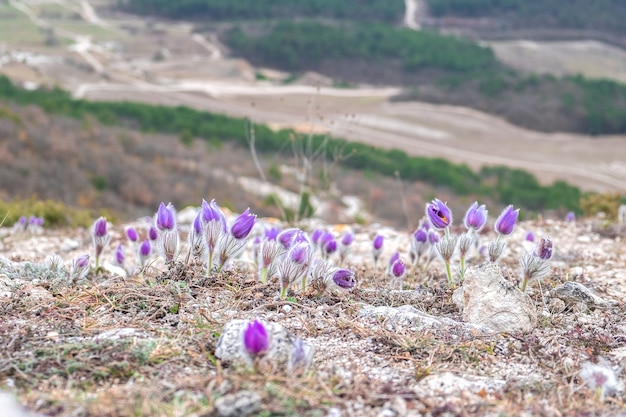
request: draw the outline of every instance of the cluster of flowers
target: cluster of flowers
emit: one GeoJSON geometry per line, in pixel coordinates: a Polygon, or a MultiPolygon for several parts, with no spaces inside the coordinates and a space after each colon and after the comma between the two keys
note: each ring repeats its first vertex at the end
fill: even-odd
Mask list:
{"type": "Polygon", "coordinates": [[[285,297],[288,289],[293,285],[299,283],[303,293],[311,285],[317,288],[327,288],[333,286],[344,289],[352,289],[356,283],[355,275],[352,270],[335,266],[330,260],[330,256],[335,252],[339,252],[340,263],[343,263],[354,238],[353,234],[349,232],[344,235],[338,244],[332,233],[316,228],[311,235],[298,228],[289,228],[282,231],[276,228],[268,228],[256,243],[258,275],[260,281],[265,283],[269,279],[277,278],[281,291],[281,297],[285,297]],[[319,251],[320,257],[316,258],[315,253],[319,251]]]}
{"type": "MultiPolygon", "coordinates": [[[[343,289],[353,288],[356,282],[354,271],[336,266],[329,260],[330,255],[338,250],[340,262],[344,261],[354,237],[351,233],[346,233],[338,244],[333,235],[320,229],[313,232],[311,236],[299,228],[280,229],[271,227],[254,240],[254,259],[257,264],[259,280],[264,283],[275,279],[279,283],[281,296],[286,297],[288,289],[298,283],[303,292],[312,284],[317,288],[326,288],[333,286],[343,289]],[[320,257],[316,258],[316,251],[320,252],[320,257]]],[[[228,224],[225,214],[215,201],[208,202],[204,200],[188,235],[189,254],[186,259],[204,262],[207,276],[214,271],[224,269],[244,251],[256,221],[256,216],[247,209],[228,224]]],[[[167,264],[171,265],[177,258],[180,252],[181,240],[176,220],[176,212],[172,204],[161,203],[156,213],[147,238],[141,242],[137,230],[132,227],[126,228],[126,236],[137,254],[139,269],[143,268],[149,256],[153,253],[161,255],[167,264]]],[[[100,216],[91,227],[96,271],[99,267],[101,256],[111,239],[106,218],[100,216]]],[[[89,271],[90,256],[85,254],[72,262],[70,273],[74,282],[83,279],[89,271]]],[[[125,263],[124,245],[120,243],[115,250],[116,264],[128,272],[125,263]]]]}
{"type": "Polygon", "coordinates": [[[40,233],[43,227],[44,222],[44,218],[32,215],[30,217],[22,216],[17,221],[13,226],[13,233],[20,233],[28,231],[34,234],[40,233]]]}
{"type": "MultiPolygon", "coordinates": [[[[486,225],[488,212],[485,206],[474,202],[466,211],[463,222],[466,231],[459,236],[450,232],[453,221],[452,213],[447,204],[438,199],[434,200],[426,205],[425,217],[412,235],[409,255],[413,268],[421,266],[425,271],[435,257],[439,257],[444,263],[450,287],[455,287],[456,281],[452,271],[452,259],[458,251],[460,264],[456,274],[458,281],[464,280],[467,259],[472,256],[485,256],[489,262],[497,262],[504,250],[506,245],[503,238],[513,232],[518,220],[519,210],[510,205],[504,209],[493,225],[497,238],[486,246],[480,246],[479,233],[486,225]]],[[[523,277],[521,287],[524,292],[529,282],[543,278],[549,274],[550,268],[548,262],[552,258],[553,244],[549,237],[543,237],[537,244],[533,251],[522,256],[520,262],[523,277]]],[[[401,280],[406,273],[406,266],[398,251],[391,256],[386,272],[388,276],[401,280]]],[[[376,266],[381,255],[384,238],[380,234],[373,240],[372,254],[376,266]]]]}

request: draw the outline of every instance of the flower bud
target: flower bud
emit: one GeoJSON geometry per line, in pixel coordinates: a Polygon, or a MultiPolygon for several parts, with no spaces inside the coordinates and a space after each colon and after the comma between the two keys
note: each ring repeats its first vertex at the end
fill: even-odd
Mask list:
{"type": "Polygon", "coordinates": [[[473,229],[477,231],[481,230],[485,224],[487,219],[487,211],[485,205],[480,205],[480,207],[476,201],[470,207],[466,213],[464,220],[464,224],[467,229],[473,229]]]}
{"type": "Polygon", "coordinates": [[[249,322],[243,333],[243,345],[245,350],[250,356],[255,357],[260,355],[269,349],[269,337],[266,329],[262,322],[256,319],[252,322],[249,322]]]}
{"type": "Polygon", "coordinates": [[[247,209],[237,217],[231,227],[231,233],[234,238],[239,240],[244,239],[249,235],[256,221],[256,215],[250,213],[250,208],[247,209]]]}
{"type": "Polygon", "coordinates": [[[509,206],[505,208],[498,218],[495,224],[495,231],[500,234],[504,235],[508,235],[512,233],[516,225],[518,218],[519,213],[519,209],[514,209],[513,205],[509,205],[509,206]]]}

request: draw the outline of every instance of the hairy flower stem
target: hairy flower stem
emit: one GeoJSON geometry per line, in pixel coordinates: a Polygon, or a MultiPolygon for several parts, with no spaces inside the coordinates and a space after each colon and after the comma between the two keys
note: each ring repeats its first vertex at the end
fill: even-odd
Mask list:
{"type": "Polygon", "coordinates": [[[283,299],[285,299],[287,294],[287,287],[282,287],[284,288],[281,288],[280,298],[283,299]]]}
{"type": "Polygon", "coordinates": [[[268,269],[267,267],[263,267],[261,271],[261,283],[265,284],[267,281],[267,277],[268,269]]]}
{"type": "Polygon", "coordinates": [[[307,283],[307,274],[304,274],[302,278],[302,292],[304,292],[306,291],[307,283]]]}
{"type": "Polygon", "coordinates": [[[529,281],[529,276],[526,274],[525,274],[522,282],[521,289],[522,292],[525,292],[526,290],[527,285],[529,281]]]}
{"type": "Polygon", "coordinates": [[[462,280],[464,279],[464,275],[466,270],[465,263],[465,256],[461,256],[460,259],[460,265],[459,276],[461,279],[462,280]]]}
{"type": "Polygon", "coordinates": [[[449,261],[445,261],[446,271],[448,280],[451,288],[454,288],[454,282],[452,278],[450,263],[449,261]]]}

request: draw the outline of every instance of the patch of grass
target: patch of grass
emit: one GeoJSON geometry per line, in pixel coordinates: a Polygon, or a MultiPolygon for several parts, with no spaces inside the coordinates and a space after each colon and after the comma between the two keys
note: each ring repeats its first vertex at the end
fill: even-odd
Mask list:
{"type": "Polygon", "coordinates": [[[0,3],[0,39],[9,44],[16,45],[30,46],[35,45],[40,46],[44,44],[45,34],[22,12],[6,4],[0,3]]]}

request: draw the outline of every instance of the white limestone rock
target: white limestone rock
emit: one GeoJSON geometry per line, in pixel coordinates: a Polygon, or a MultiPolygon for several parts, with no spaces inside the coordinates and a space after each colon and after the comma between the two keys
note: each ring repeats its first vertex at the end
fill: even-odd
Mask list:
{"type": "MultiPolygon", "coordinates": [[[[270,341],[268,351],[261,356],[261,361],[279,369],[289,369],[293,364],[294,344],[297,338],[278,323],[269,322],[263,322],[269,336],[270,341]]],[[[248,320],[235,319],[226,324],[217,345],[215,353],[216,357],[226,363],[243,364],[249,364],[250,361],[243,347],[243,332],[248,324],[248,320]]],[[[301,348],[305,357],[307,362],[311,361],[313,353],[313,348],[307,341],[301,341],[301,348]]],[[[298,366],[307,367],[309,363],[302,365],[301,362],[298,366]]]]}
{"type": "Polygon", "coordinates": [[[537,322],[536,308],[529,296],[521,291],[503,277],[500,267],[493,263],[487,263],[476,267],[470,267],[466,273],[462,288],[463,302],[462,317],[466,322],[486,327],[495,333],[508,332],[526,332],[531,330],[537,322]]]}

